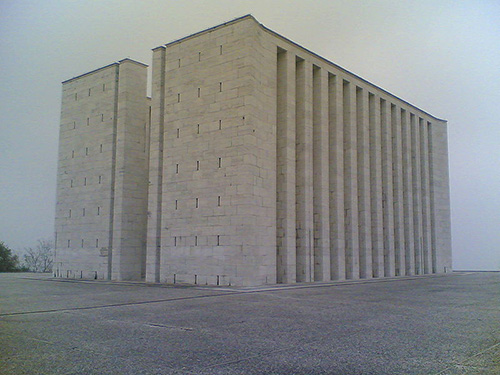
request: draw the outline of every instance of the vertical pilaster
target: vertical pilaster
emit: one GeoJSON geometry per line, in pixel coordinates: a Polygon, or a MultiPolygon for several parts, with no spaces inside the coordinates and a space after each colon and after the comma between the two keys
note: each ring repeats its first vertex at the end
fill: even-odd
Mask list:
{"type": "Polygon", "coordinates": [[[432,273],[437,273],[437,255],[436,248],[437,244],[436,221],[435,196],[436,196],[434,177],[434,152],[433,135],[432,130],[433,124],[429,122],[427,128],[428,139],[429,161],[429,167],[430,209],[430,219],[431,241],[430,246],[432,262],[432,273]]]}
{"type": "Polygon", "coordinates": [[[421,156],[421,170],[422,192],[422,227],[423,231],[422,235],[423,241],[424,263],[424,273],[428,274],[432,272],[432,255],[430,250],[431,240],[431,234],[430,225],[431,221],[430,216],[430,197],[429,174],[429,155],[428,140],[427,123],[424,119],[420,118],[419,121],[421,156]]]}
{"type": "Polygon", "coordinates": [[[357,160],[358,168],[357,172],[358,182],[358,220],[359,236],[359,264],[360,278],[373,278],[372,269],[371,222],[370,178],[370,158],[368,104],[368,91],[358,87],[356,88],[357,134],[357,160]]]}
{"type": "Polygon", "coordinates": [[[405,243],[405,258],[406,274],[411,275],[415,274],[415,259],[414,242],[413,203],[412,163],[411,140],[410,117],[410,113],[402,108],[401,113],[402,141],[403,159],[403,195],[405,243]]]}
{"type": "Polygon", "coordinates": [[[432,141],[433,189],[434,194],[433,199],[435,219],[436,247],[436,272],[440,273],[445,272],[451,272],[452,263],[451,254],[450,202],[449,178],[448,155],[447,126],[446,121],[442,121],[436,120],[432,125],[431,129],[432,135],[432,141]]]}
{"type": "Polygon", "coordinates": [[[346,276],[345,242],[346,243],[344,218],[345,214],[344,207],[344,149],[343,90],[343,82],[341,78],[330,73],[328,77],[329,95],[329,185],[330,207],[330,235],[331,257],[331,278],[334,280],[344,280],[346,276]]]}
{"type": "Polygon", "coordinates": [[[296,279],[296,181],[295,175],[296,149],[295,131],[295,71],[296,67],[295,56],[289,52],[281,50],[277,54],[277,174],[277,277],[278,283],[294,283],[296,279]]]}
{"type": "Polygon", "coordinates": [[[164,133],[164,114],[165,97],[166,49],[163,47],[159,47],[153,50],[152,79],[151,119],[150,140],[149,183],[148,206],[147,239],[146,274],[146,281],[151,282],[160,282],[161,246],[162,191],[163,181],[163,163],[164,157],[163,153],[164,133]]]}
{"type": "Polygon", "coordinates": [[[381,151],[382,147],[381,134],[381,121],[380,100],[379,95],[369,94],[369,129],[370,159],[370,189],[371,211],[371,238],[372,260],[372,271],[373,277],[384,277],[384,254],[383,221],[383,202],[382,169],[382,158],[381,151]]]}
{"type": "Polygon", "coordinates": [[[355,89],[350,82],[343,80],[343,109],[344,131],[344,206],[345,214],[344,218],[345,232],[345,270],[347,279],[359,279],[359,259],[358,214],[357,151],[356,111],[356,93],[355,89]]]}
{"type": "Polygon", "coordinates": [[[416,274],[422,274],[423,272],[422,224],[422,212],[421,189],[421,179],[420,156],[420,140],[418,119],[416,115],[412,114],[410,116],[411,138],[411,149],[412,171],[413,210],[414,243],[415,268],[416,274]]]}
{"type": "Polygon", "coordinates": [[[297,244],[297,281],[302,282],[308,282],[312,281],[313,273],[313,187],[313,160],[312,103],[312,64],[299,58],[296,63],[296,202],[297,212],[296,216],[297,244]]]}
{"type": "Polygon", "coordinates": [[[394,228],[393,226],[395,257],[395,276],[406,275],[405,230],[404,210],[403,181],[403,162],[402,143],[401,120],[401,111],[399,107],[395,105],[391,105],[392,151],[392,167],[393,199],[394,228]]]}
{"type": "Polygon", "coordinates": [[[329,206],[329,179],[328,174],[329,170],[328,163],[329,159],[328,148],[329,143],[328,130],[328,72],[314,65],[313,70],[313,184],[314,192],[313,196],[314,214],[314,281],[326,281],[330,280],[330,249],[329,206]]]}
{"type": "MultiPolygon", "coordinates": [[[[382,189],[382,193],[383,239],[383,257],[384,263],[383,275],[387,277],[395,276],[395,263],[396,265],[394,242],[394,212],[393,189],[393,168],[392,145],[392,131],[390,109],[386,100],[380,99],[380,105],[381,137],[382,189]]],[[[397,260],[399,263],[399,256],[397,260]]]]}

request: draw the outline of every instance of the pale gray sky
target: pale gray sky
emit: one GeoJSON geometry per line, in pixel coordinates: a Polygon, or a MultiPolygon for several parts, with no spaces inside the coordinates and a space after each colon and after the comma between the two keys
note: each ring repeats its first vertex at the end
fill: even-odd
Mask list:
{"type": "Polygon", "coordinates": [[[35,245],[37,239],[53,236],[59,117],[62,81],[126,57],[150,64],[152,48],[184,36],[249,13],[266,26],[436,116],[449,120],[449,145],[451,177],[453,256],[455,269],[500,269],[500,2],[496,0],[415,0],[336,1],[332,0],[298,1],[273,0],[151,1],[114,0],[90,1],[42,1],[0,0],[0,238],[15,250],[35,245]]]}

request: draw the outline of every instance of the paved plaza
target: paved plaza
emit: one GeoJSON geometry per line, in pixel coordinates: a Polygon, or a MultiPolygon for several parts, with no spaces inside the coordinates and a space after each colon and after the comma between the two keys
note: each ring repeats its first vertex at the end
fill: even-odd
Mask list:
{"type": "Polygon", "coordinates": [[[432,276],[337,283],[280,285],[255,288],[206,287],[154,285],[144,283],[64,280],[30,274],[0,274],[0,374],[232,374],[485,374],[500,374],[500,272],[462,272],[444,276],[432,276]]]}

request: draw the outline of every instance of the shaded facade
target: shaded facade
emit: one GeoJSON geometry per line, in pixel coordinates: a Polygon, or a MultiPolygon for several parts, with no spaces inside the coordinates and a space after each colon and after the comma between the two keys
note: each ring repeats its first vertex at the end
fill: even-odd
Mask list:
{"type": "Polygon", "coordinates": [[[146,98],[146,66],[127,59],[64,82],[59,163],[56,226],[56,275],[64,277],[89,277],[221,285],[251,285],[387,277],[447,272],[451,270],[450,210],[446,121],[439,119],[309,51],[259,24],[252,16],[246,16],[153,49],[152,98],[146,98]],[[96,215],[97,203],[107,208],[96,215]],[[87,207],[96,212],[80,216],[87,207]],[[103,124],[92,123],[100,116],[103,124]]]}

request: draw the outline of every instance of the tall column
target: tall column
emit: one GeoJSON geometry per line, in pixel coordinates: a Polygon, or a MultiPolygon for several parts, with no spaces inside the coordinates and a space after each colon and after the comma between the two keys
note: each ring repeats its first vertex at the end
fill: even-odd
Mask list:
{"type": "Polygon", "coordinates": [[[297,212],[296,216],[297,244],[297,282],[308,282],[312,281],[313,273],[313,208],[313,154],[312,149],[313,145],[312,118],[312,64],[301,59],[296,62],[296,204],[297,212]]]}
{"type": "Polygon", "coordinates": [[[277,173],[277,283],[294,283],[296,279],[296,203],[295,199],[296,193],[295,164],[296,151],[295,130],[295,55],[285,51],[279,51],[277,56],[277,173]]]}
{"type": "Polygon", "coordinates": [[[331,278],[334,280],[342,280],[346,278],[345,257],[345,229],[344,218],[345,214],[344,207],[344,138],[343,133],[344,129],[343,114],[343,80],[337,76],[329,74],[328,78],[329,94],[329,184],[330,206],[330,235],[331,257],[331,278]]]}
{"type": "Polygon", "coordinates": [[[395,275],[395,263],[396,265],[394,242],[394,213],[393,190],[393,168],[392,145],[392,130],[390,114],[390,109],[386,100],[380,99],[381,140],[382,148],[381,152],[382,174],[382,190],[383,230],[383,253],[384,263],[383,276],[390,277],[395,275]]]}
{"type": "Polygon", "coordinates": [[[450,203],[449,176],[448,156],[447,122],[439,119],[432,123],[431,131],[432,141],[432,148],[431,148],[433,172],[432,174],[433,198],[435,220],[436,248],[436,272],[440,273],[445,272],[450,272],[452,264],[451,253],[450,203]]]}
{"type": "Polygon", "coordinates": [[[401,120],[401,111],[399,107],[395,105],[391,105],[392,149],[392,157],[393,165],[392,169],[393,195],[393,203],[394,225],[393,229],[394,237],[395,261],[395,276],[406,275],[405,230],[403,188],[403,158],[402,143],[401,120]]]}
{"type": "Polygon", "coordinates": [[[432,272],[432,258],[430,248],[431,241],[430,218],[430,197],[429,174],[429,155],[428,142],[427,123],[424,119],[420,118],[419,121],[421,155],[421,170],[422,192],[422,226],[423,232],[422,236],[423,240],[424,264],[424,273],[428,274],[432,272]]]}
{"type": "Polygon", "coordinates": [[[433,134],[432,130],[433,124],[428,122],[427,132],[428,138],[429,162],[429,167],[430,209],[430,219],[431,241],[430,245],[432,262],[432,273],[437,273],[437,252],[436,245],[437,247],[436,219],[435,196],[436,196],[434,176],[434,151],[433,134]]]}
{"type": "Polygon", "coordinates": [[[411,140],[412,180],[413,202],[413,215],[414,237],[414,246],[415,266],[416,274],[423,274],[423,260],[422,237],[422,212],[421,189],[420,151],[420,140],[418,120],[414,114],[410,114],[411,140]]]}
{"type": "Polygon", "coordinates": [[[345,231],[345,270],[347,279],[359,279],[359,253],[358,220],[357,152],[356,109],[356,94],[355,89],[350,82],[343,80],[343,109],[344,131],[344,205],[345,215],[344,219],[345,231]]]}
{"type": "Polygon", "coordinates": [[[328,164],[329,160],[328,147],[329,143],[328,132],[328,72],[315,66],[313,69],[313,184],[314,192],[313,196],[314,214],[314,281],[326,281],[330,280],[330,255],[329,200],[329,179],[328,175],[329,169],[328,164]]]}
{"type": "Polygon", "coordinates": [[[358,177],[358,199],[359,256],[360,278],[369,278],[373,277],[372,268],[372,257],[371,253],[372,249],[371,238],[371,211],[370,188],[370,158],[368,104],[368,91],[357,87],[356,90],[357,132],[357,157],[358,169],[357,173],[358,177]]]}
{"type": "Polygon", "coordinates": [[[371,237],[372,259],[372,271],[374,277],[384,277],[384,249],[383,226],[383,197],[382,174],[382,160],[381,121],[380,100],[379,95],[369,94],[369,123],[370,165],[370,189],[371,211],[371,237]]]}
{"type": "Polygon", "coordinates": [[[166,51],[165,47],[159,47],[153,50],[152,79],[152,87],[150,143],[149,180],[148,207],[147,240],[146,271],[146,282],[160,282],[161,234],[161,227],[163,183],[163,158],[164,126],[165,84],[166,62],[166,51]]]}
{"type": "Polygon", "coordinates": [[[405,242],[405,255],[406,275],[415,275],[414,229],[413,220],[413,203],[412,162],[411,141],[410,118],[410,113],[402,108],[401,113],[402,141],[403,161],[403,180],[404,220],[405,242]]]}

